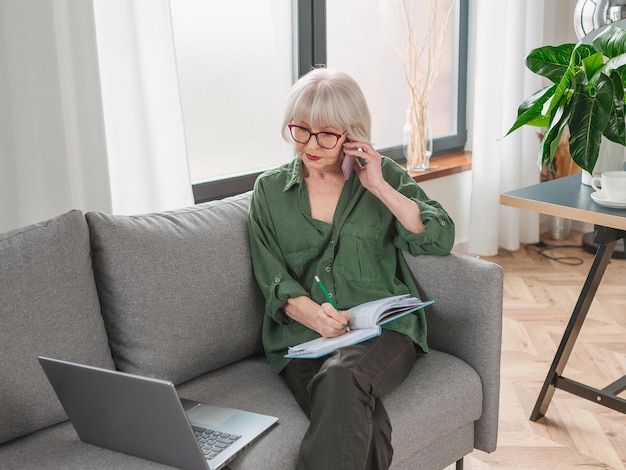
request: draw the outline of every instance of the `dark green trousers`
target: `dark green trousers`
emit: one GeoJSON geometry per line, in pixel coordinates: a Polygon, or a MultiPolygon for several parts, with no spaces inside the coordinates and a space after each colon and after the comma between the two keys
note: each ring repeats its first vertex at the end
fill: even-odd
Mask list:
{"type": "Polygon", "coordinates": [[[298,403],[310,420],[310,424],[301,444],[297,469],[302,470],[362,469],[383,470],[390,466],[393,454],[391,439],[392,427],[382,401],[383,397],[397,388],[410,372],[416,360],[416,352],[413,342],[405,335],[384,329],[382,335],[363,343],[339,349],[329,356],[318,359],[294,359],[287,365],[282,374],[298,403]]]}

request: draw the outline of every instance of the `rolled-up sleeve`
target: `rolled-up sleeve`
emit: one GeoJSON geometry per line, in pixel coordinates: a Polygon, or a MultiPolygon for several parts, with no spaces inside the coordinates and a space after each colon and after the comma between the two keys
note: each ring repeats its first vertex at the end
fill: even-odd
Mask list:
{"type": "Polygon", "coordinates": [[[290,275],[276,238],[262,186],[258,185],[254,189],[248,216],[248,226],[252,260],[254,273],[258,283],[266,300],[266,314],[275,321],[282,324],[294,322],[282,310],[283,305],[290,298],[308,295],[307,291],[295,280],[290,275]]]}
{"type": "Polygon", "coordinates": [[[422,221],[426,228],[424,232],[416,234],[407,230],[399,223],[397,223],[397,236],[395,244],[398,248],[408,252],[414,256],[421,254],[448,255],[452,249],[454,243],[455,231],[454,223],[445,211],[441,212],[436,210],[424,203],[419,201],[415,201],[420,208],[422,221]]]}
{"type": "MultiPolygon", "coordinates": [[[[454,223],[450,216],[437,201],[429,199],[423,190],[404,170],[398,177],[396,189],[401,193],[415,202],[419,207],[421,220],[427,229],[423,232],[417,234],[409,231],[396,220],[396,234],[395,245],[400,249],[408,252],[412,255],[427,254],[444,255],[449,254],[454,245],[455,231],[454,223]]],[[[394,181],[392,176],[389,180],[394,181]]]]}

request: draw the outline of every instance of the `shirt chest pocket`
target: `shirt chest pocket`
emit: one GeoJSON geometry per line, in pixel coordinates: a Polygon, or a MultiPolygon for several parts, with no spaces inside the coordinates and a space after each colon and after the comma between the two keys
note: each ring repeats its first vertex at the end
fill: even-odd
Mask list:
{"type": "Polygon", "coordinates": [[[384,271],[383,266],[384,261],[381,247],[384,245],[383,235],[379,227],[345,224],[342,229],[339,242],[336,261],[337,267],[342,275],[347,279],[354,282],[359,282],[367,284],[377,283],[384,271]]]}
{"type": "Polygon", "coordinates": [[[316,248],[303,248],[299,250],[291,252],[285,252],[284,255],[290,275],[299,280],[301,278],[312,262],[316,260],[319,250],[316,248]]]}

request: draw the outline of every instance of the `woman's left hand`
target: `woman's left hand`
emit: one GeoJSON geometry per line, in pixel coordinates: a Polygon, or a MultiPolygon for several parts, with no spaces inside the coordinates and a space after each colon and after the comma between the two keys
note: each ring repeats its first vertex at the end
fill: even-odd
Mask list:
{"type": "Polygon", "coordinates": [[[344,155],[355,157],[354,168],[363,186],[382,201],[404,227],[412,233],[420,233],[424,231],[425,227],[421,219],[421,213],[419,207],[416,203],[399,192],[385,181],[382,174],[382,157],[370,143],[350,140],[344,143],[344,155]],[[358,157],[364,161],[364,165],[359,162],[358,157]]]}
{"type": "Polygon", "coordinates": [[[382,157],[374,148],[370,143],[365,142],[353,141],[351,136],[348,136],[350,140],[344,143],[344,151],[345,155],[355,157],[354,162],[354,168],[361,183],[365,188],[372,192],[386,184],[382,174],[382,157]],[[363,161],[363,165],[359,160],[363,161]]]}

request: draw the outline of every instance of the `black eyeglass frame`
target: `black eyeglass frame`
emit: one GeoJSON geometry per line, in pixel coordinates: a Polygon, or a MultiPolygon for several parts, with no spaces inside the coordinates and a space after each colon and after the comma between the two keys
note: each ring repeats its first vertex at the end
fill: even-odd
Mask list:
{"type": "Polygon", "coordinates": [[[311,132],[311,130],[305,127],[294,124],[289,124],[288,126],[292,139],[296,142],[300,144],[307,144],[310,140],[312,136],[315,136],[316,142],[321,148],[329,150],[335,148],[341,137],[346,134],[347,130],[340,134],[335,133],[326,131],[322,131],[315,133],[311,132]],[[321,134],[325,134],[332,135],[336,138],[336,142],[332,147],[328,147],[321,144],[318,136],[321,134]],[[293,128],[297,128],[301,130],[305,131],[309,133],[309,137],[304,141],[300,141],[296,139],[293,133],[293,128]]]}

